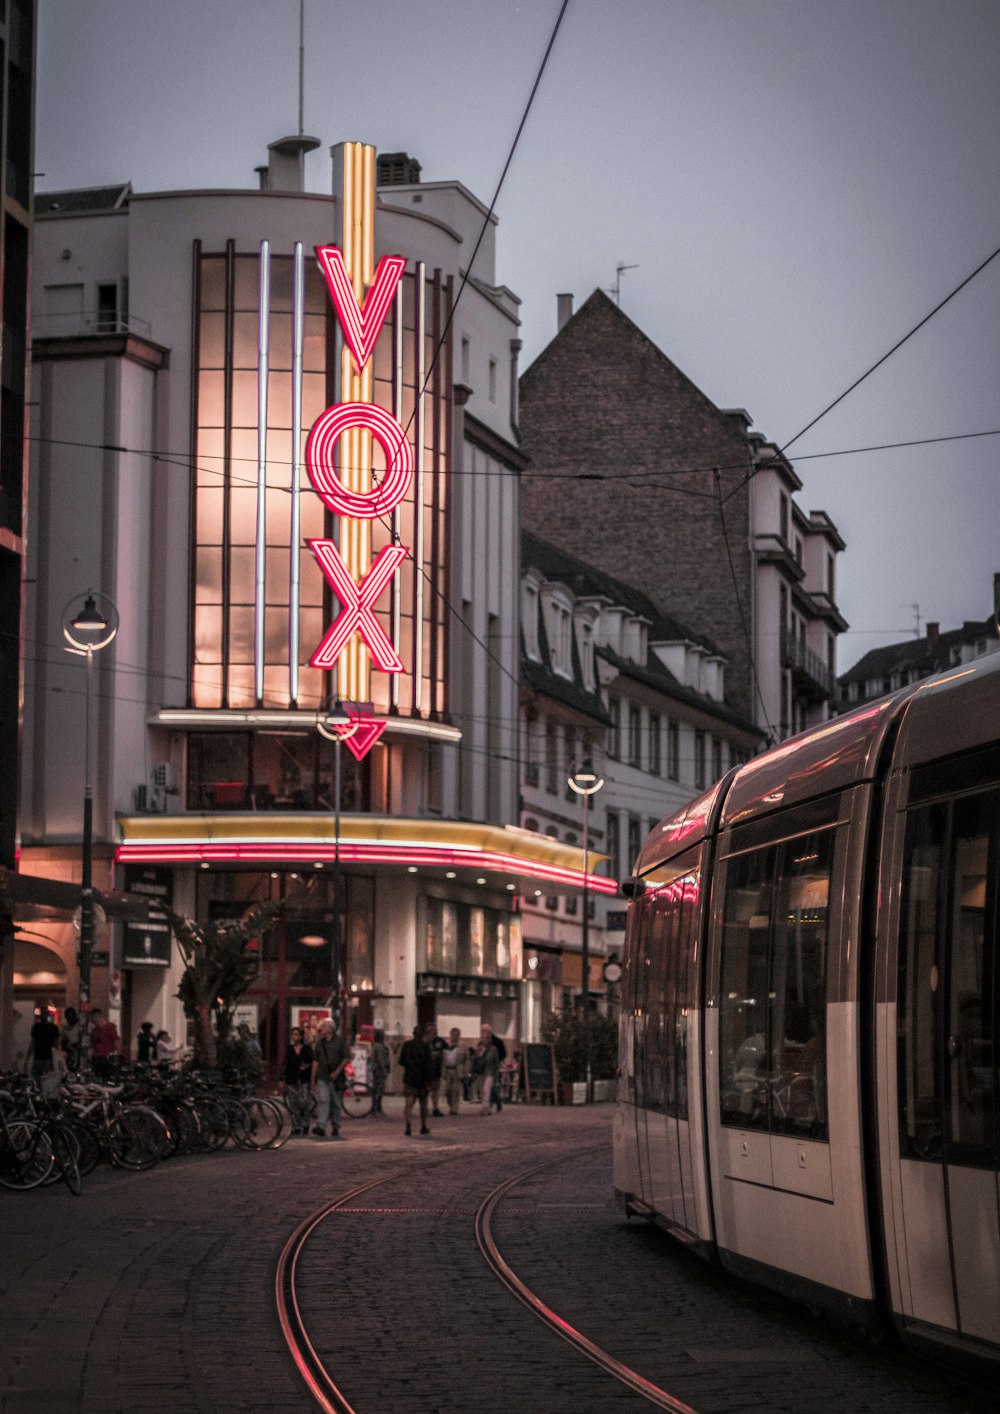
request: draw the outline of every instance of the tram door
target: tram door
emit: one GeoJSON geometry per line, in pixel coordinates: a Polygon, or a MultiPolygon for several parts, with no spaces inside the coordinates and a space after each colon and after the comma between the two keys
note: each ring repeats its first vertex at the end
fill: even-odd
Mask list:
{"type": "Polygon", "coordinates": [[[935,783],[930,769],[914,772],[906,821],[898,937],[895,1053],[897,1105],[887,1104],[885,1113],[898,1109],[898,1164],[890,1166],[896,1217],[887,1227],[903,1316],[968,1337],[1000,1342],[1000,1179],[998,1173],[997,1019],[998,1015],[998,891],[1000,874],[1000,790],[993,789],[947,799],[927,800],[935,783]]]}

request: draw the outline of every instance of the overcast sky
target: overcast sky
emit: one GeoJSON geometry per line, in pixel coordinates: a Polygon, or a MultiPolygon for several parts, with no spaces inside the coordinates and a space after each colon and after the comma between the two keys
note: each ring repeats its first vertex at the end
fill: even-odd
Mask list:
{"type": "MultiPolygon", "coordinates": [[[[1000,3],[996,0],[571,0],[499,203],[498,278],[522,298],[525,367],[555,333],[556,292],[573,291],[578,306],[595,287],[611,288],[618,263],[636,266],[621,277],[621,308],[721,407],[745,406],[764,434],[783,445],[1000,245],[1000,3]]],[[[840,642],[841,671],[870,648],[911,634],[916,614],[949,628],[991,612],[993,570],[1000,570],[1000,436],[809,460],[809,454],[1000,429],[1000,256],[898,353],[789,452],[803,481],[800,504],[828,511],[847,541],[837,597],[852,629],[840,642]]],[[[297,130],[299,0],[40,0],[36,167],[39,191],[130,179],[138,190],[251,185],[269,141],[297,130]]],[[[308,186],[327,190],[329,144],[350,137],[417,156],[426,180],[458,179],[485,201],[491,198],[558,11],[560,0],[306,0],[305,129],[324,143],[309,159],[308,186]]]]}

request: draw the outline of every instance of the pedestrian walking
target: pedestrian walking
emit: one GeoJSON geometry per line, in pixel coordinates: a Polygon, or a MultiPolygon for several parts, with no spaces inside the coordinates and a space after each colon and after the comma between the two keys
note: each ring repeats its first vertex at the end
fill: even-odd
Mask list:
{"type": "Polygon", "coordinates": [[[411,1135],[411,1118],[414,1102],[419,1101],[421,1124],[420,1135],[429,1135],[427,1101],[433,1073],[433,1060],[430,1046],[424,1037],[424,1028],[419,1024],[414,1027],[412,1037],[401,1048],[399,1060],[403,1070],[405,1135],[411,1135]]]}
{"type": "Polygon", "coordinates": [[[291,1031],[285,1057],[283,1082],[285,1102],[292,1117],[294,1134],[307,1134],[309,1126],[309,1108],[308,1099],[312,1073],[313,1055],[311,1048],[306,1044],[301,1028],[294,1027],[291,1031]]]}
{"type": "Polygon", "coordinates": [[[114,1023],[104,1017],[103,1012],[98,1008],[93,1008],[91,1012],[92,1028],[90,1036],[91,1057],[94,1073],[101,1079],[113,1079],[120,1051],[121,1041],[114,1023]]]}
{"type": "Polygon", "coordinates": [[[186,1048],[180,1043],[174,1044],[168,1030],[162,1029],[156,1033],[155,1042],[155,1058],[158,1063],[169,1063],[186,1048]]]}
{"type": "Polygon", "coordinates": [[[311,1082],[317,1097],[317,1111],[313,1134],[325,1139],[328,1119],[332,1124],[332,1138],[339,1139],[342,1107],[341,1095],[347,1084],[345,1071],[350,1058],[348,1049],[333,1020],[328,1018],[320,1023],[313,1051],[311,1082]]]}
{"type": "Polygon", "coordinates": [[[490,1111],[492,1091],[500,1068],[500,1059],[498,1049],[494,1042],[490,1026],[483,1026],[477,1051],[477,1069],[482,1078],[482,1093],[480,1115],[489,1115],[490,1111]]]}
{"type": "Polygon", "coordinates": [[[447,1044],[444,1038],[438,1035],[436,1024],[432,1022],[425,1027],[425,1038],[431,1048],[432,1062],[432,1074],[430,1086],[431,1113],[435,1117],[443,1117],[443,1113],[439,1107],[443,1069],[443,1056],[447,1044]]]}
{"type": "Polygon", "coordinates": [[[146,1020],[141,1026],[137,1038],[137,1063],[141,1065],[151,1065],[156,1057],[156,1039],[152,1022],[146,1020]]]}
{"type": "Polygon", "coordinates": [[[469,1048],[462,1043],[460,1029],[454,1026],[450,1031],[448,1040],[443,1055],[443,1070],[445,1095],[449,1114],[455,1117],[459,1112],[459,1103],[462,1096],[469,1063],[469,1048]]]}
{"type": "Polygon", "coordinates": [[[30,1040],[24,1068],[37,1080],[52,1071],[54,1067],[53,1053],[58,1045],[60,1037],[59,1029],[51,1019],[47,1003],[43,1002],[37,1006],[38,1019],[31,1028],[30,1040]]]}
{"type": "Polygon", "coordinates": [[[66,1059],[67,1068],[74,1071],[79,1068],[82,1038],[82,1029],[79,1015],[75,1007],[70,1005],[66,1007],[64,1015],[64,1022],[60,1035],[60,1047],[66,1059]]]}
{"type": "Polygon", "coordinates": [[[383,1116],[383,1097],[386,1083],[391,1070],[391,1053],[384,1037],[384,1031],[380,1029],[374,1032],[371,1075],[372,1079],[373,1107],[372,1116],[383,1116]]]}

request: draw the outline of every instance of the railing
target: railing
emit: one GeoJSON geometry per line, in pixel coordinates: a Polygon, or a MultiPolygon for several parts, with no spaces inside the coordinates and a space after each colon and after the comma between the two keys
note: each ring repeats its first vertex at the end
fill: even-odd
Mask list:
{"type": "Polygon", "coordinates": [[[38,314],[33,317],[33,338],[38,339],[64,337],[83,337],[133,333],[146,338],[151,337],[152,327],[150,323],[132,315],[123,320],[114,311],[92,310],[61,313],[38,314]]]}
{"type": "Polygon", "coordinates": [[[781,634],[781,651],[783,664],[791,667],[822,691],[823,695],[832,698],[835,693],[834,675],[820,657],[788,630],[783,628],[781,634]]]}

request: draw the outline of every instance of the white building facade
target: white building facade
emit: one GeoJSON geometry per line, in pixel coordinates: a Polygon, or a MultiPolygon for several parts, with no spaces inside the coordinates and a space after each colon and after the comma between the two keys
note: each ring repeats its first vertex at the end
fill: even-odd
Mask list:
{"type": "MultiPolygon", "coordinates": [[[[547,887],[577,889],[583,854],[517,830],[519,454],[516,433],[518,299],[495,279],[495,218],[459,183],[420,183],[417,163],[395,153],[377,169],[373,149],[346,143],[332,149],[332,196],[302,190],[302,158],[316,140],[298,136],[272,145],[259,190],[136,193],[128,186],[40,197],[35,275],[35,406],[29,643],[21,830],[21,869],[72,882],[80,877],[84,670],[60,650],[62,607],[91,588],[115,601],[122,624],[114,646],[94,659],[94,884],[147,895],[202,922],[240,916],[265,898],[280,903],[247,1004],[273,1064],[296,1017],[337,1005],[350,1024],[406,1034],[416,1019],[516,1035],[522,966],[519,898],[543,876],[547,887]],[[351,724],[325,736],[317,728],[339,699],[351,724]]],[[[99,938],[94,993],[130,1035],[147,1018],[179,1034],[178,963],[166,929],[116,925],[99,938]]],[[[75,936],[69,924],[50,924],[39,935],[66,1002],[75,996],[75,936]]]]}

